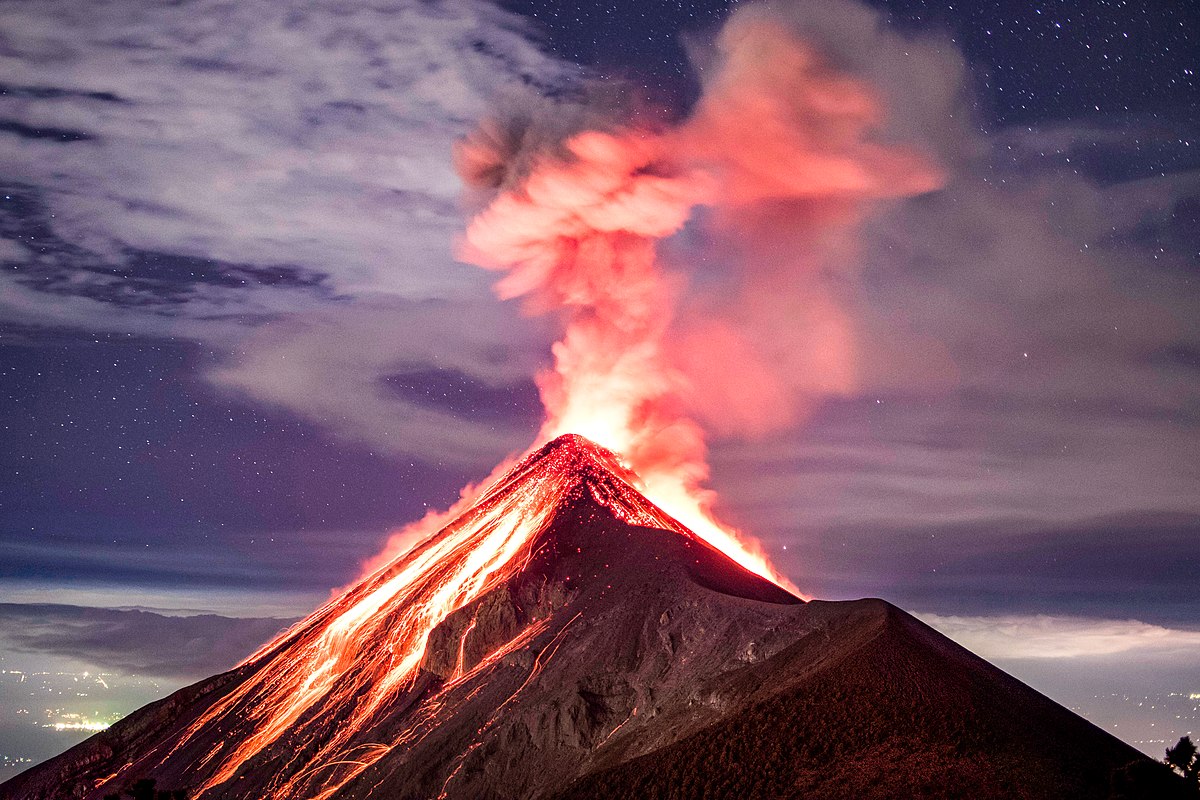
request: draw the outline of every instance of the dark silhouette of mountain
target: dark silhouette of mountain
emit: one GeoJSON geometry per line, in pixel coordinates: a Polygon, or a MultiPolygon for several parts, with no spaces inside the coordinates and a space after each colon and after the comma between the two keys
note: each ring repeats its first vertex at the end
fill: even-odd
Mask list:
{"type": "Polygon", "coordinates": [[[952,798],[1116,798],[1189,796],[1168,770],[883,601],[804,602],[713,549],[642,496],[617,456],[577,436],[558,438],[522,462],[440,533],[326,605],[240,666],[141,709],[104,732],[0,786],[0,798],[103,798],[144,778],[210,798],[952,798]]]}

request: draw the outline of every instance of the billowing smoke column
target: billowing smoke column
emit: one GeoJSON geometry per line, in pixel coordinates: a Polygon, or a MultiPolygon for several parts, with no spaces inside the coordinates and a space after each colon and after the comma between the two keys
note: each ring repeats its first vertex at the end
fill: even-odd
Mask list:
{"type": "Polygon", "coordinates": [[[501,298],[525,298],[531,313],[560,313],[566,321],[563,337],[553,346],[554,366],[538,378],[547,417],[537,441],[574,431],[622,454],[644,481],[644,493],[668,512],[744,565],[785,585],[751,541],[714,522],[707,480],[705,428],[728,434],[758,434],[794,422],[809,397],[853,388],[853,341],[848,321],[822,272],[822,241],[845,232],[865,200],[929,190],[938,179],[920,157],[872,141],[881,112],[866,85],[833,69],[766,11],[751,9],[735,15],[719,37],[716,65],[693,116],[675,128],[609,124],[555,138],[540,130],[537,114],[484,125],[458,149],[459,171],[471,187],[495,193],[468,227],[462,257],[503,274],[496,287],[501,298]],[[685,269],[669,270],[658,259],[657,242],[682,230],[697,206],[709,207],[717,225],[731,232],[738,278],[715,303],[688,289],[685,269]],[[754,250],[758,244],[778,247],[782,241],[793,250],[783,258],[754,250]]]}

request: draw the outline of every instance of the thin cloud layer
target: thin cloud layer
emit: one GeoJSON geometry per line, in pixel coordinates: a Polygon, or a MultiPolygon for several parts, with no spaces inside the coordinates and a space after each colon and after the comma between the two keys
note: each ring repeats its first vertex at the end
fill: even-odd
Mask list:
{"type": "Polygon", "coordinates": [[[567,81],[576,69],[541,54],[525,20],[487,3],[396,1],[350,9],[335,1],[301,6],[272,3],[162,5],[29,3],[0,11],[7,38],[0,58],[8,83],[0,99],[0,144],[7,187],[0,320],[207,340],[230,350],[227,365],[211,373],[217,387],[285,409],[346,440],[391,453],[461,464],[496,458],[525,443],[512,426],[526,424],[523,412],[478,421],[394,389],[396,374],[448,372],[493,390],[527,382],[537,359],[530,331],[502,308],[474,304],[487,291],[475,271],[454,265],[451,244],[462,226],[450,146],[497,98],[543,92],[567,81]]]}
{"type": "MultiPolygon", "coordinates": [[[[1035,518],[1000,520],[975,513],[966,513],[958,523],[900,525],[895,519],[871,523],[814,525],[795,534],[782,533],[773,541],[804,542],[778,551],[780,563],[798,580],[811,582],[818,597],[848,599],[869,595],[882,596],[904,607],[965,616],[1050,613],[1078,617],[1116,618],[1129,613],[1144,621],[1168,627],[1187,627],[1200,617],[1200,597],[1196,592],[1195,576],[1200,565],[1200,517],[1194,514],[1127,514],[1111,517],[1093,517],[1052,525],[1035,518]]],[[[879,476],[880,505],[897,505],[916,488],[879,476]]],[[[795,526],[795,511],[786,507],[777,512],[790,518],[782,525],[795,526]]],[[[832,467],[814,466],[811,471],[833,471],[832,467]]],[[[913,476],[912,484],[922,484],[922,476],[913,476]]]]}
{"type": "MultiPolygon", "coordinates": [[[[470,286],[471,273],[450,271],[449,242],[458,225],[455,203],[458,187],[449,159],[450,143],[498,96],[550,85],[565,76],[564,66],[547,58],[531,43],[525,21],[488,4],[454,1],[431,4],[399,0],[351,8],[336,2],[303,4],[205,2],[179,5],[109,3],[89,6],[51,1],[7,6],[0,15],[7,43],[0,60],[9,88],[0,100],[0,116],[13,122],[3,135],[6,180],[37,189],[54,215],[53,230],[71,244],[121,264],[129,250],[170,253],[223,262],[290,265],[328,275],[334,292],[382,292],[420,298],[470,286]],[[73,131],[65,136],[34,135],[34,131],[73,131]]],[[[236,291],[210,297],[236,303],[236,291]]]]}
{"type": "Polygon", "coordinates": [[[970,617],[919,613],[919,618],[982,657],[989,659],[1065,659],[1112,656],[1136,651],[1143,656],[1150,652],[1200,659],[1200,631],[1175,629],[1132,620],[1108,620],[1044,615],[1026,616],[970,617]]]}
{"type": "Polygon", "coordinates": [[[61,605],[0,604],[0,646],[7,651],[50,658],[67,658],[103,669],[117,670],[121,673],[175,679],[199,679],[231,668],[288,625],[288,620],[272,619],[231,618],[210,614],[170,616],[139,610],[103,609],[61,605]]]}
{"type": "Polygon", "coordinates": [[[345,313],[338,307],[268,324],[243,339],[237,354],[208,375],[214,385],[293,412],[348,441],[395,455],[416,454],[437,463],[470,466],[498,459],[524,446],[537,419],[536,391],[531,377],[542,360],[535,328],[520,323],[512,308],[491,301],[429,301],[421,302],[359,302],[345,313]]]}

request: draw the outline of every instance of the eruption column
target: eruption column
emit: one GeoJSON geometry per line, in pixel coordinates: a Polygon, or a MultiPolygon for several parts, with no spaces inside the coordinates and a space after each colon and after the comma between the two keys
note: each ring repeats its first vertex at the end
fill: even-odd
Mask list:
{"type": "MultiPolygon", "coordinates": [[[[698,534],[749,569],[794,590],[751,542],[715,522],[708,510],[711,494],[699,487],[707,475],[704,436],[699,424],[685,413],[686,380],[668,359],[664,346],[677,291],[674,278],[656,262],[656,241],[677,232],[710,189],[705,175],[668,162],[662,149],[671,141],[641,130],[614,134],[588,130],[565,142],[566,156],[541,158],[518,186],[501,192],[467,229],[465,255],[481,265],[506,272],[496,288],[502,298],[527,297],[533,310],[562,311],[568,319],[564,336],[553,346],[554,368],[538,377],[547,417],[538,438],[542,441],[564,433],[579,433],[621,454],[639,475],[646,495],[698,534]]],[[[466,174],[496,174],[488,162],[499,155],[495,141],[486,137],[466,141],[458,156],[466,174]]]]}

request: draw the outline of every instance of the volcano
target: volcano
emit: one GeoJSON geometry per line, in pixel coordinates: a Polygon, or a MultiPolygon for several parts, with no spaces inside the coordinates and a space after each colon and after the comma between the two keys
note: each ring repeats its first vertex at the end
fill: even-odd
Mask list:
{"type": "Polygon", "coordinates": [[[526,458],[446,528],[331,601],[239,666],[137,711],[102,733],[0,786],[2,798],[103,798],[146,778],[202,798],[784,798],[1004,797],[1039,798],[1168,797],[1181,792],[1164,768],[883,601],[805,602],[711,547],[644,497],[618,456],[578,436],[562,436],[526,458]]]}

